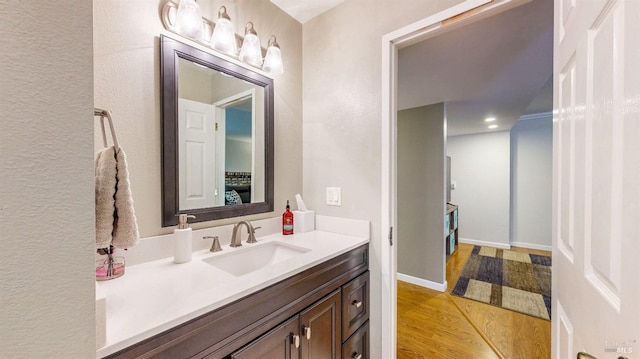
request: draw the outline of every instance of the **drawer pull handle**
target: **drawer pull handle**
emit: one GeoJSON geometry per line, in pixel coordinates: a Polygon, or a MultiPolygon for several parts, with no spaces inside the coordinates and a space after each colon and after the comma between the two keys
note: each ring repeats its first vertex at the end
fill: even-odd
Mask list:
{"type": "Polygon", "coordinates": [[[303,335],[307,338],[305,339],[310,340],[311,336],[311,328],[306,326],[303,326],[303,335]]]}
{"type": "Polygon", "coordinates": [[[353,359],[362,359],[362,354],[360,354],[356,352],[354,352],[351,357],[353,359]]]}
{"type": "Polygon", "coordinates": [[[292,341],[295,346],[296,349],[300,347],[300,337],[301,336],[292,334],[291,337],[292,341]]]}
{"type": "Polygon", "coordinates": [[[362,305],[363,304],[362,301],[355,300],[350,303],[356,307],[356,308],[360,308],[362,305]]]}

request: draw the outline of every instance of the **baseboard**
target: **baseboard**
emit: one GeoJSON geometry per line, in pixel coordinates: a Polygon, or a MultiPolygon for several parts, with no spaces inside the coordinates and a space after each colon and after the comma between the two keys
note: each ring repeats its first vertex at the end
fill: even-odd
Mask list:
{"type": "Polygon", "coordinates": [[[552,251],[552,246],[546,245],[533,244],[529,243],[519,242],[511,242],[511,246],[515,247],[519,247],[531,249],[547,251],[552,251]]]}
{"type": "Polygon", "coordinates": [[[400,273],[397,273],[397,279],[403,281],[437,291],[444,292],[447,290],[447,285],[446,279],[443,284],[431,281],[400,273]]]}
{"type": "Polygon", "coordinates": [[[471,239],[463,238],[459,238],[459,242],[462,243],[477,245],[482,246],[486,246],[503,249],[509,249],[512,247],[508,244],[499,243],[493,242],[483,241],[471,239]]]}

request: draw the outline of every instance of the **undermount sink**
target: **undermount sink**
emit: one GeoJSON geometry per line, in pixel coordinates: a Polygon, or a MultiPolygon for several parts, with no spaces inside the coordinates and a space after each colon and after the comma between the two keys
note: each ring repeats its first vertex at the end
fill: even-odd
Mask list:
{"type": "Polygon", "coordinates": [[[310,251],[310,249],[280,242],[270,242],[262,244],[248,244],[234,250],[235,252],[203,259],[204,262],[228,273],[234,276],[239,276],[256,271],[269,265],[281,262],[299,255],[310,251]]]}

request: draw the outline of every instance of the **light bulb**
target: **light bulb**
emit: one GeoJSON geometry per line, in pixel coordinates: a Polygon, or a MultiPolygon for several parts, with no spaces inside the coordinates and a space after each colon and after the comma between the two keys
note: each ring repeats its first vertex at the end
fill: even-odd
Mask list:
{"type": "Polygon", "coordinates": [[[240,60],[250,65],[257,67],[261,67],[262,63],[262,55],[261,51],[260,42],[256,32],[253,27],[253,23],[249,22],[246,26],[245,35],[239,56],[240,60]]]}
{"type": "Polygon", "coordinates": [[[276,37],[272,35],[270,39],[265,58],[263,68],[265,72],[277,74],[283,74],[283,63],[280,48],[276,40],[276,37]]]}
{"type": "Polygon", "coordinates": [[[237,54],[237,46],[234,29],[232,24],[224,6],[221,6],[219,10],[218,16],[211,39],[211,44],[213,48],[221,52],[236,56],[237,54]]]}
{"type": "Polygon", "coordinates": [[[176,17],[176,23],[179,33],[187,37],[200,40],[202,39],[203,28],[201,11],[195,0],[180,0],[176,17]]]}

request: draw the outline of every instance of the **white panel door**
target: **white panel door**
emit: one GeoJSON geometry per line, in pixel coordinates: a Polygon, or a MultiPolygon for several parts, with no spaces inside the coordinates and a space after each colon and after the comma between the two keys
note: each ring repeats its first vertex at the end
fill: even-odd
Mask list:
{"type": "Polygon", "coordinates": [[[640,354],[640,30],[640,0],[556,0],[555,5],[554,68],[554,171],[553,245],[552,358],[574,358],[578,352],[586,352],[597,358],[637,358],[640,354]]]}
{"type": "Polygon", "coordinates": [[[215,164],[216,160],[215,155],[216,151],[215,142],[215,111],[212,105],[184,99],[179,99],[179,186],[180,210],[210,207],[216,205],[216,197],[223,198],[224,192],[216,190],[215,164]]]}

